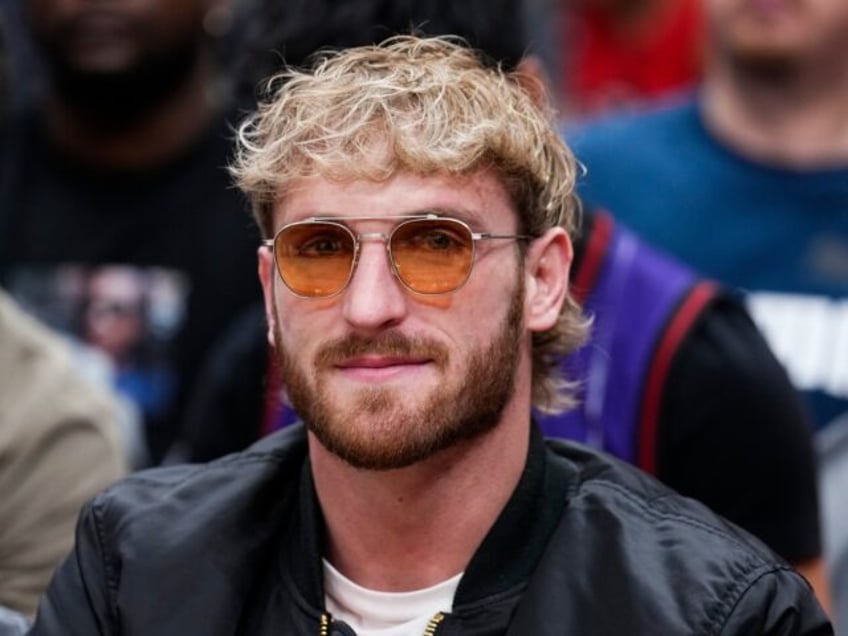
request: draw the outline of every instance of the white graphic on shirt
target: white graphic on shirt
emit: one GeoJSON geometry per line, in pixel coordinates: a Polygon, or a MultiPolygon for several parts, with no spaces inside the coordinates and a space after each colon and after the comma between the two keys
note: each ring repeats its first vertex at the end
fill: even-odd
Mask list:
{"type": "Polygon", "coordinates": [[[848,299],[835,299],[819,296],[757,292],[748,295],[748,307],[754,320],[763,333],[776,356],[785,367],[793,383],[801,390],[819,390],[841,398],[848,398],[848,299]]]}

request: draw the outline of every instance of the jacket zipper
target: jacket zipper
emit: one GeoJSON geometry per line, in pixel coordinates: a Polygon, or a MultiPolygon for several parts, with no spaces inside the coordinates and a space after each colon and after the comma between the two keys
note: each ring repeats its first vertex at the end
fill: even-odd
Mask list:
{"type": "MultiPolygon", "coordinates": [[[[423,636],[435,636],[439,624],[444,620],[445,616],[442,612],[439,612],[430,619],[425,629],[423,636]]],[[[323,613],[320,618],[320,627],[319,636],[329,636],[329,628],[333,619],[331,617],[328,613],[323,613]]]]}
{"type": "Polygon", "coordinates": [[[443,613],[439,612],[431,618],[424,632],[424,636],[434,636],[439,624],[444,620],[445,616],[443,613]]]}

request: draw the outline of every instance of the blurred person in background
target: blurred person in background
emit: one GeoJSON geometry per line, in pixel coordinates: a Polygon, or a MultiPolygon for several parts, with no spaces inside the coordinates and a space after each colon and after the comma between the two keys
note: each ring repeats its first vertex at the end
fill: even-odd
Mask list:
{"type": "MultiPolygon", "coordinates": [[[[43,100],[26,109],[0,131],[0,277],[13,295],[52,326],[83,339],[84,314],[93,316],[86,285],[66,283],[93,278],[109,266],[127,274],[123,280],[157,280],[156,289],[168,292],[146,294],[144,321],[137,324],[143,343],[155,343],[158,370],[155,390],[139,389],[138,383],[118,383],[118,387],[138,402],[151,459],[158,462],[178,432],[188,379],[193,376],[208,346],[239,311],[261,297],[255,278],[255,245],[258,238],[242,196],[233,189],[225,169],[230,153],[231,122],[236,109],[226,76],[216,64],[217,38],[227,29],[229,0],[118,0],[101,4],[84,0],[26,0],[22,11],[45,69],[46,91],[43,100]]],[[[99,321],[97,342],[116,342],[127,321],[99,321]],[[117,333],[103,333],[110,324],[117,333]]],[[[139,368],[145,361],[112,358],[118,380],[122,369],[139,368]]],[[[127,349],[126,355],[143,355],[150,347],[127,349]]]]}
{"type": "Polygon", "coordinates": [[[22,311],[4,291],[0,290],[0,456],[0,598],[0,605],[32,617],[54,569],[72,546],[78,511],[85,502],[125,473],[126,465],[120,422],[121,410],[117,397],[108,390],[82,377],[72,348],[64,339],[22,311]]]}
{"type": "MultiPolygon", "coordinates": [[[[803,396],[819,437],[848,413],[848,111],[848,4],[842,0],[706,0],[710,51],[705,79],[694,96],[641,115],[603,118],[566,134],[588,172],[579,187],[582,198],[591,205],[602,205],[648,240],[712,276],[744,291],[750,311],[803,396]]],[[[846,506],[828,497],[823,508],[824,528],[843,527],[838,535],[826,534],[825,553],[831,570],[837,615],[848,615],[848,562],[835,560],[832,547],[846,541],[844,525],[838,523],[846,506]]]]}
{"type": "Polygon", "coordinates": [[[606,111],[639,109],[656,98],[691,88],[700,77],[703,64],[705,26],[701,0],[560,0],[560,92],[564,119],[579,119],[606,111]]]}
{"type": "Polygon", "coordinates": [[[682,103],[664,106],[642,115],[603,118],[566,134],[587,171],[578,189],[587,205],[605,207],[647,240],[719,280],[746,291],[749,308],[796,385],[803,390],[819,429],[848,411],[848,111],[848,4],[843,0],[707,0],[710,56],[706,76],[696,94],[682,103]]]}

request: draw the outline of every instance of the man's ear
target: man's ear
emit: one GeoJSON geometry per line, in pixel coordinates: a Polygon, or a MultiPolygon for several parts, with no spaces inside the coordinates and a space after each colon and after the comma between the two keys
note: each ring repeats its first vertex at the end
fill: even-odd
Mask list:
{"type": "Polygon", "coordinates": [[[571,241],[563,228],[555,227],[548,230],[544,235],[533,241],[525,257],[526,292],[525,301],[525,325],[530,331],[539,332],[552,328],[558,320],[562,306],[568,294],[569,280],[569,271],[573,256],[571,241]]]}
{"type": "Polygon", "coordinates": [[[274,339],[276,315],[274,303],[274,284],[276,273],[272,248],[271,249],[264,245],[259,247],[257,251],[258,261],[258,274],[263,290],[266,319],[268,326],[267,338],[270,345],[275,347],[275,341],[274,339]]]}

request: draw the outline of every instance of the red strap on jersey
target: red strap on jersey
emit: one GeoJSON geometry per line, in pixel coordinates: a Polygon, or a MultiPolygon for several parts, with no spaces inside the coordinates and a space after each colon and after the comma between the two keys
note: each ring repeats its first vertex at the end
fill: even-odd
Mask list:
{"type": "Polygon", "coordinates": [[[674,356],[678,350],[681,343],[707,304],[717,293],[717,285],[710,281],[701,281],[692,288],[675,313],[664,331],[651,362],[647,377],[640,416],[637,461],[638,466],[649,473],[655,475],[657,471],[657,438],[661,401],[668,373],[674,356]]]}
{"type": "Polygon", "coordinates": [[[579,269],[574,274],[570,287],[571,294],[578,303],[583,304],[594,286],[606,257],[613,231],[614,222],[612,216],[606,212],[600,212],[595,216],[590,235],[586,239],[586,245],[579,269]]]}

